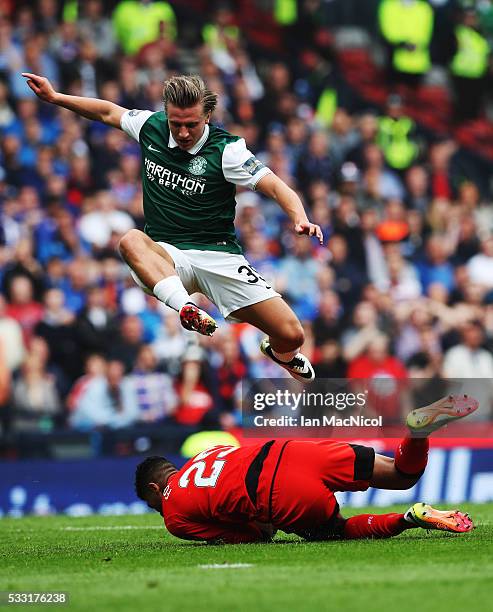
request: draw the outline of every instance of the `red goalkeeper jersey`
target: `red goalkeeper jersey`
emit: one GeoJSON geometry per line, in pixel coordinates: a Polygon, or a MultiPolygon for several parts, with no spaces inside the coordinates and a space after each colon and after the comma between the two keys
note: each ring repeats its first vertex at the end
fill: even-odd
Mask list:
{"type": "Polygon", "coordinates": [[[259,519],[259,512],[250,496],[255,497],[258,479],[263,463],[262,459],[272,444],[268,445],[262,443],[238,448],[229,446],[217,446],[202,452],[186,463],[184,467],[170,478],[163,493],[162,512],[167,529],[175,536],[186,539],[214,540],[219,539],[229,542],[250,542],[264,539],[261,529],[253,522],[259,519]],[[247,488],[247,474],[249,470],[252,477],[252,489],[250,495],[247,488]],[[262,448],[266,448],[265,453],[261,454],[262,448]],[[257,458],[257,465],[253,463],[257,458]]]}
{"type": "Polygon", "coordinates": [[[268,442],[239,448],[228,446],[217,446],[202,452],[189,461],[182,469],[169,478],[162,499],[162,514],[167,528],[174,535],[183,539],[220,540],[231,543],[260,541],[267,538],[258,523],[267,523],[285,531],[302,535],[328,523],[339,510],[333,492],[344,490],[366,490],[373,470],[374,449],[342,442],[325,440],[318,442],[290,440],[272,440],[268,442]]]}

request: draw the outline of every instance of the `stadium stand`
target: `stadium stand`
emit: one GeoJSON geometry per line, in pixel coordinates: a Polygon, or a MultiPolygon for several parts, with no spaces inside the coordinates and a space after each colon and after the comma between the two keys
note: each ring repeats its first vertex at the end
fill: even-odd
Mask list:
{"type": "MultiPolygon", "coordinates": [[[[31,2],[0,1],[0,456],[5,458],[122,455],[158,448],[177,453],[189,434],[206,429],[236,430],[241,425],[238,404],[240,380],[284,375],[258,351],[261,334],[247,325],[223,323],[217,334],[205,341],[182,329],[175,313],[137,289],[117,252],[118,238],[131,227],[143,228],[138,146],[121,132],[81,119],[66,110],[39,103],[20,76],[22,70],[43,74],[66,93],[109,99],[129,108],[161,109],[162,82],[170,75],[198,71],[221,98],[213,121],[244,138],[259,158],[301,194],[311,217],[325,230],[326,245],[295,238],[277,206],[254,193],[238,191],[237,229],[251,263],[284,295],[303,322],[308,340],[304,348],[319,376],[343,376],[382,369],[390,376],[411,377],[419,370],[439,379],[478,355],[482,376],[491,378],[493,338],[493,117],[491,45],[492,10],[454,2],[418,2],[430,9],[435,25],[428,41],[393,41],[390,57],[388,24],[382,29],[382,6],[400,4],[400,0],[367,1],[364,10],[354,11],[355,0],[280,2],[170,2],[42,0],[31,2]],[[417,43],[427,47],[418,83],[398,80],[386,64],[400,48],[410,53],[417,43]],[[459,55],[469,43],[483,56],[476,74],[463,74],[459,55]],[[462,110],[464,79],[479,79],[476,104],[462,110]],[[128,27],[151,8],[155,11],[138,39],[128,27]]],[[[493,416],[492,393],[485,398],[484,419],[493,416]]]]}

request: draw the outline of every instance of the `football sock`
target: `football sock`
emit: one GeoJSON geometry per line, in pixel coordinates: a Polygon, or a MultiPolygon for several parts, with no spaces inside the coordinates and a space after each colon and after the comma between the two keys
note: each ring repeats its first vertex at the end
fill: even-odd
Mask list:
{"type": "Polygon", "coordinates": [[[284,363],[289,363],[295,356],[298,352],[298,349],[289,352],[283,353],[278,352],[273,349],[272,348],[272,352],[275,357],[280,361],[284,363]]]}
{"type": "Polygon", "coordinates": [[[174,275],[163,279],[156,284],[153,289],[154,295],[161,301],[179,313],[181,309],[187,302],[190,302],[190,296],[177,275],[174,275]]]}
{"type": "Polygon", "coordinates": [[[407,529],[414,526],[406,522],[402,513],[390,513],[388,514],[363,514],[348,518],[344,524],[343,535],[343,539],[386,538],[391,537],[399,534],[407,529]]]}
{"type": "Polygon", "coordinates": [[[397,471],[406,476],[420,476],[426,467],[428,459],[429,443],[428,438],[419,438],[407,437],[401,441],[396,450],[395,455],[394,464],[397,471]]]}

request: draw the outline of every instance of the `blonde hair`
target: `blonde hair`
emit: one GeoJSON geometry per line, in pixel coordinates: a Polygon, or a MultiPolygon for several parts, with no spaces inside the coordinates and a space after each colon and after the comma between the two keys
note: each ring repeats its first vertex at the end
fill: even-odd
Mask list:
{"type": "Polygon", "coordinates": [[[174,76],[165,81],[163,91],[163,99],[165,111],[166,111],[169,103],[180,108],[188,108],[202,102],[204,114],[212,113],[216,107],[218,98],[217,94],[207,89],[205,84],[201,77],[197,75],[182,75],[180,76],[174,76]]]}

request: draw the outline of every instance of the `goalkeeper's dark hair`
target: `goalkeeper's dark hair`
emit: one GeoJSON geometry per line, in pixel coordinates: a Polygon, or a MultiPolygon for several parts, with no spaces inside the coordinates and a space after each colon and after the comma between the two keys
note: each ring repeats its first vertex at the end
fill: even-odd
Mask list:
{"type": "Polygon", "coordinates": [[[207,88],[201,77],[197,75],[182,75],[180,76],[174,76],[165,81],[163,91],[163,99],[165,111],[167,111],[168,105],[170,103],[179,108],[189,108],[202,102],[204,114],[211,113],[215,110],[217,103],[218,95],[207,88]]]}
{"type": "Polygon", "coordinates": [[[148,457],[137,466],[135,474],[135,492],[140,499],[145,499],[145,495],[147,492],[149,483],[153,482],[157,484],[163,485],[168,476],[176,471],[176,467],[169,461],[166,458],[158,456],[148,457]]]}

